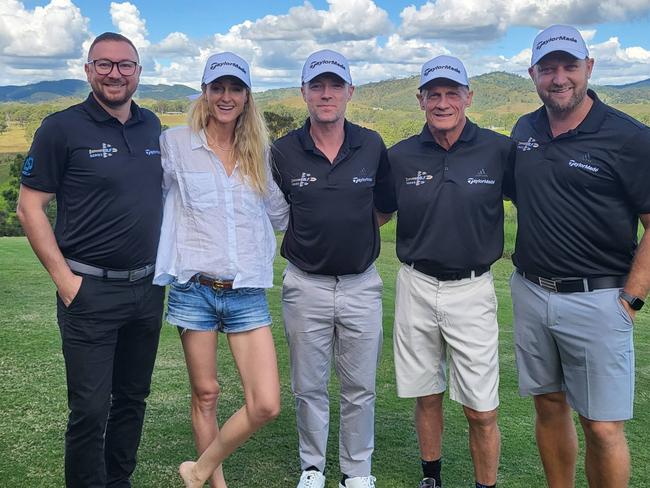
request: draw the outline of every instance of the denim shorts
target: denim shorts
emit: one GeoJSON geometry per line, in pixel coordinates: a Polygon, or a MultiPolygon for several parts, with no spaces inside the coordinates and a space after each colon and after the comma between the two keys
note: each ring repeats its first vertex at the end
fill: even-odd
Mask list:
{"type": "Polygon", "coordinates": [[[168,298],[168,305],[166,318],[169,323],[183,329],[202,331],[220,331],[226,333],[244,332],[258,328],[271,325],[271,318],[264,288],[243,288],[214,290],[210,287],[191,281],[181,284],[175,281],[170,286],[168,298]]]}

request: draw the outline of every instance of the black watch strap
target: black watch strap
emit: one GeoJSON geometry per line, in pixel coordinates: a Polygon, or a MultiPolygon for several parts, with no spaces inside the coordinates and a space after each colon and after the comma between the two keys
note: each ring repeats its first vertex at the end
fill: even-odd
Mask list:
{"type": "Polygon", "coordinates": [[[620,298],[627,302],[633,310],[638,311],[644,306],[645,302],[640,298],[636,296],[632,295],[628,293],[623,290],[621,290],[619,294],[620,298]]]}

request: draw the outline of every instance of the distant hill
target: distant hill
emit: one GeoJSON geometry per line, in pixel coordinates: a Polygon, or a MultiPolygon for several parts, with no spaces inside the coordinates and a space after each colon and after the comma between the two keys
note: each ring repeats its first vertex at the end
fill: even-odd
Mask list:
{"type": "MultiPolygon", "coordinates": [[[[72,79],[53,81],[44,81],[22,86],[0,86],[0,102],[14,102],[37,103],[52,100],[63,97],[83,98],[89,93],[89,86],[87,81],[72,79]]],[[[136,96],[141,99],[170,100],[182,98],[198,93],[198,91],[184,85],[152,85],[140,84],[136,96]]]]}

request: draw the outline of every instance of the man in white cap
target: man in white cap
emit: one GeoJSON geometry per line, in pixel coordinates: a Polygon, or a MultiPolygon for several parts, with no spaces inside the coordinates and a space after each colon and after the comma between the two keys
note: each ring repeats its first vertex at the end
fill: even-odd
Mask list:
{"type": "Polygon", "coordinates": [[[290,205],[290,220],[282,245],[282,254],[288,261],[283,281],[282,298],[285,327],[290,353],[292,387],[295,397],[302,473],[298,488],[323,488],[325,484],[326,449],[329,429],[329,405],[328,386],[332,357],[341,384],[340,405],[339,462],[343,477],[339,488],[373,488],[375,479],[371,475],[371,458],[374,447],[374,417],[376,368],[382,341],[382,281],[374,265],[380,249],[379,226],[389,219],[394,209],[386,150],[379,134],[344,120],[346,108],[354,90],[347,60],[337,52],[325,50],[311,54],[303,66],[301,89],[309,114],[304,126],[279,139],[272,148],[277,171],[276,180],[290,205]]]}
{"type": "Polygon", "coordinates": [[[511,134],[518,143],[515,174],[518,229],[513,261],[517,269],[511,280],[519,386],[521,395],[533,395],[536,411],[536,437],[548,484],[552,487],[574,487],[578,443],[571,410],[578,412],[586,444],[585,467],[590,487],[626,487],[629,479],[629,457],[623,422],[632,417],[634,382],[633,320],[650,288],[650,193],[646,185],[650,178],[650,128],[601,102],[593,91],[586,88],[594,65],[580,32],[571,26],[553,25],[535,37],[529,73],[544,105],[540,109],[519,119],[511,134]],[[647,231],[637,245],[637,228],[639,218],[647,231]]]}
{"type": "Polygon", "coordinates": [[[467,119],[465,112],[473,100],[465,68],[459,59],[449,56],[438,56],[423,64],[417,98],[427,120],[421,133],[400,142],[388,151],[398,206],[396,250],[402,264],[398,272],[395,305],[394,348],[398,396],[416,398],[415,419],[423,470],[419,488],[437,488],[441,486],[441,455],[443,424],[442,400],[447,386],[446,364],[449,360],[450,398],[462,404],[469,426],[469,441],[477,488],[496,486],[500,447],[500,437],[497,420],[499,374],[497,304],[490,266],[501,257],[503,249],[503,193],[510,188],[515,146],[507,137],[479,127],[467,119]]]}

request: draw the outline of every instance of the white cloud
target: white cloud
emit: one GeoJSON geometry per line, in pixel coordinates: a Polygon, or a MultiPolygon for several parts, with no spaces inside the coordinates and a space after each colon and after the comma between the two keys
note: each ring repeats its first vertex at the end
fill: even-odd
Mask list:
{"type": "Polygon", "coordinates": [[[646,0],[493,0],[489,2],[482,0],[465,0],[461,3],[454,0],[429,0],[418,8],[412,4],[401,11],[402,22],[398,31],[407,38],[420,37],[459,40],[494,40],[503,35],[508,28],[515,25],[542,28],[555,23],[578,25],[591,25],[603,22],[623,21],[637,18],[650,12],[650,2],[646,0]]]}
{"type": "Polygon", "coordinates": [[[248,21],[238,25],[238,33],[244,38],[258,41],[312,39],[321,42],[334,42],[342,40],[359,39],[367,39],[386,33],[392,28],[386,11],[380,8],[371,0],[328,0],[329,10],[317,10],[307,1],[301,6],[291,7],[286,15],[268,15],[254,22],[248,21]]]}
{"type": "Polygon", "coordinates": [[[185,34],[181,32],[172,32],[165,37],[161,42],[156,45],[152,45],[149,51],[152,55],[156,55],[163,56],[167,55],[175,57],[180,56],[191,56],[199,54],[199,47],[185,34]]]}
{"type": "Polygon", "coordinates": [[[648,78],[650,74],[650,51],[640,47],[623,47],[617,37],[613,37],[599,44],[589,46],[590,52],[590,56],[595,59],[595,64],[592,79],[595,83],[604,84],[621,84],[648,78]]]}
{"type": "Polygon", "coordinates": [[[43,7],[37,7],[30,11],[26,9],[22,3],[16,0],[3,0],[0,4],[0,53],[5,56],[28,59],[48,57],[60,59],[78,55],[82,41],[88,36],[88,19],[83,17],[80,10],[69,0],[53,0],[43,7]]]}
{"type": "Polygon", "coordinates": [[[465,0],[461,4],[454,0],[438,0],[434,2],[428,1],[419,8],[412,5],[405,8],[400,14],[402,21],[399,31],[405,38],[413,38],[418,37],[466,40],[496,39],[504,33],[507,26],[502,8],[498,5],[502,0],[487,2],[483,0],[465,0]]]}
{"type": "Polygon", "coordinates": [[[110,13],[113,25],[117,28],[120,33],[130,39],[138,49],[145,48],[150,44],[146,38],[148,34],[145,20],[141,19],[139,10],[135,5],[129,2],[118,3],[116,2],[111,2],[110,7],[110,13]]]}

